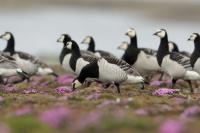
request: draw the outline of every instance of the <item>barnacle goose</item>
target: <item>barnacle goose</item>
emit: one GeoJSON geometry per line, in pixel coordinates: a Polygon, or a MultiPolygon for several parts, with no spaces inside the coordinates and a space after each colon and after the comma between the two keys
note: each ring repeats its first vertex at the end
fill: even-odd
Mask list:
{"type": "Polygon", "coordinates": [[[189,41],[193,41],[194,43],[194,47],[195,47],[190,59],[191,60],[191,64],[194,70],[200,74],[200,35],[197,33],[193,33],[188,40],[189,41]]]}
{"type": "MultiPolygon", "coordinates": [[[[84,67],[88,65],[90,63],[98,60],[100,58],[96,57],[86,56],[83,55],[81,56],[79,47],[77,43],[75,41],[71,40],[72,41],[68,42],[66,47],[72,50],[72,55],[68,62],[68,63],[70,67],[75,73],[76,75],[80,75],[80,73],[84,67]]],[[[113,68],[109,65],[111,64],[113,65],[114,63],[114,69],[118,64],[118,66],[123,67],[124,71],[125,69],[127,73],[129,72],[133,74],[136,74],[137,72],[137,76],[133,77],[133,75],[128,78],[127,81],[132,81],[132,83],[144,83],[144,79],[140,76],[138,72],[124,61],[116,58],[117,57],[111,57],[105,56],[107,57],[100,57],[107,61],[108,63],[108,69],[106,69],[106,71],[110,71],[108,70],[113,68]]],[[[103,72],[102,74],[107,74],[103,72]]],[[[119,74],[118,76],[120,76],[119,74]]]]}
{"type": "Polygon", "coordinates": [[[1,38],[7,41],[7,46],[3,51],[3,53],[7,53],[14,58],[15,58],[17,64],[22,70],[30,75],[40,74],[41,75],[47,74],[51,74],[55,76],[56,76],[55,72],[47,65],[39,60],[37,59],[33,56],[27,53],[19,51],[15,51],[15,40],[13,34],[9,32],[5,32],[4,34],[0,36],[0,38],[1,38]]]}
{"type": "Polygon", "coordinates": [[[126,61],[129,64],[134,66],[140,73],[146,75],[144,74],[152,73],[152,71],[160,71],[161,69],[157,62],[156,57],[155,55],[147,54],[146,51],[148,50],[143,50],[139,48],[138,49],[137,42],[137,37],[135,29],[131,28],[130,27],[126,33],[126,35],[130,37],[130,44],[125,52],[122,57],[122,59],[126,61]]]}
{"type": "Polygon", "coordinates": [[[192,68],[190,63],[190,59],[186,56],[176,52],[169,52],[168,37],[167,32],[165,29],[161,29],[153,34],[159,37],[160,37],[161,41],[160,40],[160,45],[158,49],[157,56],[158,64],[160,65],[164,72],[165,72],[171,76],[172,80],[172,87],[173,89],[175,85],[177,80],[179,79],[183,79],[187,81],[188,82],[190,86],[191,92],[193,92],[192,83],[191,85],[191,80],[198,80],[200,79],[200,75],[194,71],[192,71],[192,68]]]}
{"type": "Polygon", "coordinates": [[[104,83],[114,83],[114,84],[117,88],[118,93],[120,93],[120,83],[124,82],[131,83],[144,83],[144,79],[143,78],[134,68],[124,61],[116,58],[107,57],[106,59],[102,57],[98,59],[93,61],[89,64],[84,67],[83,68],[80,73],[78,77],[73,81],[72,86],[73,84],[73,89],[75,89],[81,86],[85,81],[88,78],[96,79],[104,83]]]}
{"type": "Polygon", "coordinates": [[[169,52],[177,52],[182,54],[190,58],[191,54],[189,52],[185,51],[179,51],[178,45],[174,42],[173,41],[169,41],[168,46],[169,44],[169,52]]]}
{"type": "MultiPolygon", "coordinates": [[[[69,64],[70,59],[72,55],[71,49],[69,49],[66,47],[68,42],[70,42],[72,40],[70,36],[71,35],[66,34],[62,34],[57,40],[58,43],[62,43],[63,45],[62,51],[61,52],[59,58],[60,63],[65,70],[69,73],[74,74],[74,71],[69,64]]],[[[90,56],[95,56],[92,52],[81,50],[80,53],[81,55],[90,56]]]]}
{"type": "Polygon", "coordinates": [[[29,76],[24,72],[21,69],[17,64],[15,60],[15,59],[10,56],[2,54],[0,56],[0,82],[4,84],[5,83],[3,79],[6,78],[8,78],[14,76],[18,76],[22,77],[23,81],[25,79],[27,79],[29,80],[29,76]]]}
{"type": "Polygon", "coordinates": [[[91,36],[86,36],[81,43],[84,44],[85,44],[89,45],[87,50],[94,53],[97,57],[111,56],[115,56],[114,55],[106,51],[100,50],[96,50],[95,47],[95,42],[93,37],[91,36]]]}

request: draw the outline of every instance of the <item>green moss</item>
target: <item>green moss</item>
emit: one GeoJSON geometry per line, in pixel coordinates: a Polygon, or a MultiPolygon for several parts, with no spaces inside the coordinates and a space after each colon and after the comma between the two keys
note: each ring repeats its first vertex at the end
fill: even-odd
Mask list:
{"type": "Polygon", "coordinates": [[[53,130],[47,126],[37,121],[37,120],[30,116],[25,116],[27,117],[20,117],[10,118],[6,120],[7,125],[10,127],[13,133],[53,133],[53,130]]]}

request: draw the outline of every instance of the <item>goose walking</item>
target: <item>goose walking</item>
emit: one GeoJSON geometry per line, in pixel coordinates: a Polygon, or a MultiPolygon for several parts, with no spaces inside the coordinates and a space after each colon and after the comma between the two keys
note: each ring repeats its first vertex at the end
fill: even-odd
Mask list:
{"type": "MultiPolygon", "coordinates": [[[[72,50],[72,55],[69,61],[69,65],[73,71],[74,71],[76,75],[80,75],[81,72],[83,68],[92,62],[97,62],[100,58],[94,57],[85,56],[81,56],[79,47],[75,41],[71,40],[72,41],[68,42],[66,47],[72,50]]],[[[128,77],[127,81],[131,80],[129,81],[132,83],[144,83],[144,80],[134,68],[129,65],[125,61],[118,59],[115,57],[101,57],[101,60],[102,62],[104,59],[107,64],[104,66],[106,70],[105,71],[105,73],[104,72],[100,73],[104,76],[103,74],[105,74],[110,70],[111,71],[112,67],[111,67],[113,64],[113,70],[114,68],[115,70],[117,65],[118,66],[128,73],[130,74],[134,74],[132,76],[128,77]],[[106,68],[107,66],[107,70],[106,68]]],[[[100,78],[101,81],[105,81],[104,80],[100,78]]],[[[102,69],[104,69],[103,66],[102,69]]],[[[107,75],[105,75],[105,76],[109,76],[107,75]]],[[[120,75],[120,70],[119,73],[120,75]]],[[[116,78],[118,77],[113,77],[116,78]]],[[[113,75],[115,75],[114,73],[113,75]]],[[[120,76],[119,74],[118,76],[120,76]]],[[[85,79],[84,80],[85,82],[85,79]]]]}
{"type": "Polygon", "coordinates": [[[14,58],[15,58],[17,65],[25,72],[30,75],[40,74],[41,75],[48,74],[52,75],[51,74],[56,76],[55,72],[47,65],[39,60],[33,56],[27,53],[19,51],[15,51],[15,40],[13,34],[10,32],[5,32],[4,34],[0,36],[0,38],[1,38],[7,41],[7,46],[3,51],[3,53],[7,53],[14,58]]]}
{"type": "Polygon", "coordinates": [[[129,64],[122,60],[120,60],[116,58],[108,58],[106,59],[102,57],[97,60],[94,61],[84,67],[81,71],[78,77],[73,81],[72,86],[73,84],[73,89],[75,89],[79,87],[84,83],[87,78],[91,78],[96,79],[104,83],[114,83],[114,84],[117,88],[117,92],[120,93],[120,83],[124,82],[131,83],[141,83],[143,84],[145,82],[142,76],[132,67],[129,64]]]}
{"type": "Polygon", "coordinates": [[[93,37],[91,36],[86,36],[81,43],[83,44],[87,44],[88,45],[88,49],[87,50],[94,53],[97,57],[103,57],[107,56],[114,57],[114,55],[106,51],[100,50],[96,50],[95,47],[95,42],[93,37]]]}
{"type": "Polygon", "coordinates": [[[198,80],[200,79],[200,75],[194,71],[192,71],[192,66],[191,68],[190,60],[188,57],[176,52],[169,52],[168,38],[167,31],[164,29],[160,29],[155,33],[153,34],[159,37],[161,41],[158,49],[157,56],[158,63],[161,67],[163,71],[170,75],[172,79],[172,87],[173,89],[175,85],[177,80],[179,79],[183,79],[187,81],[190,86],[191,92],[193,92],[192,83],[191,85],[191,80],[198,80]]]}

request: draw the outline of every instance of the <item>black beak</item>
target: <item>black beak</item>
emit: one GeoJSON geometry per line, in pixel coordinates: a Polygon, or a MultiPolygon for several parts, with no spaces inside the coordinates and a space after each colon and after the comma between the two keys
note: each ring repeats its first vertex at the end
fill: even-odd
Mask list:
{"type": "Polygon", "coordinates": [[[3,35],[0,35],[0,38],[3,38],[3,35]]]}
{"type": "Polygon", "coordinates": [[[187,41],[191,41],[191,39],[189,37],[187,41]]]}
{"type": "Polygon", "coordinates": [[[156,32],[152,35],[158,36],[156,35],[160,32],[156,32]]]}
{"type": "Polygon", "coordinates": [[[54,73],[49,74],[53,76],[55,77],[58,77],[58,74],[54,73]]]}
{"type": "Polygon", "coordinates": [[[127,32],[124,34],[128,36],[128,32],[127,32]]]}

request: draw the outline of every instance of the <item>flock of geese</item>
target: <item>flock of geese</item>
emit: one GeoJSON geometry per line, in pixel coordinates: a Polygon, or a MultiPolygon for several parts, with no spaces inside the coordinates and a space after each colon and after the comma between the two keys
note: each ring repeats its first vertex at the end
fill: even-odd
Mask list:
{"type": "MultiPolygon", "coordinates": [[[[124,51],[124,53],[120,59],[111,53],[106,51],[100,50],[95,50],[95,39],[91,36],[86,36],[81,43],[89,45],[87,50],[80,50],[79,45],[67,34],[62,34],[56,42],[63,44],[63,47],[59,57],[59,61],[62,67],[69,73],[76,75],[76,78],[72,81],[73,91],[77,88],[90,81],[95,81],[103,83],[104,87],[109,87],[109,85],[114,84],[116,87],[119,94],[120,92],[120,84],[124,82],[127,83],[141,84],[143,89],[145,84],[149,84],[148,83],[145,77],[150,75],[154,72],[159,72],[161,75],[159,79],[162,80],[164,74],[170,75],[172,82],[172,88],[174,88],[177,80],[181,79],[186,81],[189,85],[192,93],[194,91],[191,82],[192,81],[200,80],[200,37],[198,33],[194,33],[189,37],[188,41],[193,41],[195,47],[193,53],[191,54],[185,51],[180,51],[177,45],[173,42],[168,40],[168,35],[166,29],[161,29],[155,32],[154,35],[160,37],[160,42],[158,50],[154,50],[149,48],[139,48],[137,42],[137,38],[136,29],[131,28],[124,34],[130,38],[130,43],[126,42],[122,42],[122,44],[117,48],[124,51]]],[[[5,32],[0,38],[7,41],[7,45],[5,49],[1,51],[0,58],[0,81],[5,84],[5,79],[11,76],[20,76],[22,80],[29,79],[30,76],[37,75],[51,75],[58,76],[50,67],[33,56],[27,53],[18,51],[15,50],[15,42],[13,34],[9,32],[5,32]]]]}

